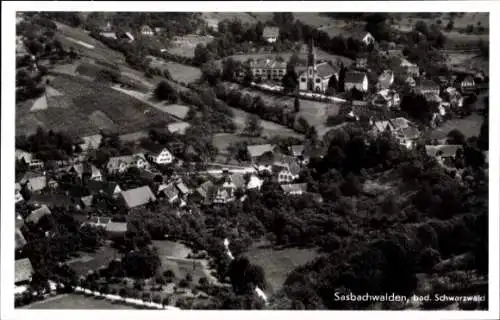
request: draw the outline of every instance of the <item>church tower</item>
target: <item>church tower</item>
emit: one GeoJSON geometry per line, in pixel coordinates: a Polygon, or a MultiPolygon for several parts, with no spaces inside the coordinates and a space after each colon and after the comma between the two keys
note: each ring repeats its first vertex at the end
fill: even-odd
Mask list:
{"type": "Polygon", "coordinates": [[[316,54],[313,41],[312,39],[309,45],[309,46],[307,62],[307,89],[310,91],[314,91],[314,79],[317,73],[316,60],[316,54]]]}

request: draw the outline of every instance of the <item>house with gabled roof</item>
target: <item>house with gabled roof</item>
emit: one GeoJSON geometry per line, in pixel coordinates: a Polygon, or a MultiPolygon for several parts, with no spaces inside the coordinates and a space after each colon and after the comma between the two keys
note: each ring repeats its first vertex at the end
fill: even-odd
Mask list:
{"type": "Polygon", "coordinates": [[[279,28],[277,27],[266,26],[263,30],[262,37],[266,42],[271,43],[275,43],[277,40],[279,36],[279,28]]]}
{"type": "Polygon", "coordinates": [[[47,187],[47,177],[44,175],[39,173],[33,172],[27,172],[23,177],[20,182],[21,186],[22,185],[26,184],[29,191],[35,193],[39,193],[47,187]]]}
{"type": "Polygon", "coordinates": [[[79,145],[83,152],[84,151],[93,150],[98,149],[101,143],[103,137],[99,134],[95,134],[97,135],[86,136],[81,138],[83,142],[79,145]]]}
{"type": "Polygon", "coordinates": [[[154,35],[154,31],[153,30],[150,26],[146,25],[142,25],[140,28],[140,34],[144,36],[152,36],[154,35]]]}
{"type": "Polygon", "coordinates": [[[347,92],[351,91],[354,88],[361,92],[367,92],[368,90],[368,78],[365,72],[353,71],[348,71],[350,72],[346,72],[344,84],[344,90],[347,92]]]}
{"type": "Polygon", "coordinates": [[[250,175],[250,176],[246,185],[246,189],[248,190],[252,190],[257,189],[255,190],[260,190],[264,181],[254,174],[250,175]]]}
{"type": "Polygon", "coordinates": [[[176,187],[173,181],[169,183],[160,185],[157,192],[158,198],[162,198],[166,200],[171,204],[178,200],[179,200],[179,191],[176,187]]]}
{"type": "Polygon", "coordinates": [[[128,230],[128,226],[127,222],[118,222],[112,221],[112,219],[108,217],[100,216],[92,216],[86,221],[81,226],[88,225],[95,227],[100,227],[104,228],[108,235],[108,236],[112,237],[119,236],[123,236],[128,230]]]}
{"type": "Polygon", "coordinates": [[[212,181],[208,180],[207,180],[198,187],[192,195],[192,197],[194,200],[203,204],[209,204],[212,202],[215,192],[215,186],[212,181]]]}
{"type": "Polygon", "coordinates": [[[17,160],[24,160],[26,164],[30,164],[32,160],[34,157],[32,153],[20,149],[16,149],[15,152],[15,156],[17,160]]]}
{"type": "Polygon", "coordinates": [[[151,201],[156,201],[156,197],[148,185],[140,187],[123,191],[120,195],[120,197],[125,205],[129,209],[133,209],[147,204],[151,201]]]}
{"type": "Polygon", "coordinates": [[[112,197],[117,198],[122,191],[122,190],[118,183],[111,181],[89,181],[86,186],[89,191],[91,195],[102,194],[112,197]]]}
{"type": "Polygon", "coordinates": [[[440,85],[435,82],[431,80],[423,79],[418,86],[418,92],[423,95],[425,94],[432,93],[439,95],[440,91],[440,85]]]}
{"type": "Polygon", "coordinates": [[[299,177],[300,173],[300,167],[297,161],[294,157],[285,155],[278,153],[275,157],[274,161],[272,165],[272,171],[278,182],[279,183],[289,183],[293,181],[299,177]]]}
{"type": "Polygon", "coordinates": [[[19,203],[23,201],[24,201],[24,199],[21,193],[21,191],[22,187],[21,187],[20,183],[16,183],[15,186],[15,203],[19,203]]]}
{"type": "Polygon", "coordinates": [[[433,157],[434,158],[440,163],[444,163],[445,161],[454,160],[456,156],[458,150],[463,150],[463,146],[459,145],[426,145],[425,148],[426,153],[429,157],[433,157]]]}
{"type": "Polygon", "coordinates": [[[262,144],[260,145],[248,145],[247,147],[247,151],[251,159],[254,161],[258,158],[265,154],[269,152],[273,154],[276,147],[274,145],[268,144],[262,144]]]}
{"type": "Polygon", "coordinates": [[[420,75],[420,71],[418,65],[410,62],[407,59],[403,58],[401,60],[400,67],[405,70],[406,74],[407,75],[413,77],[419,77],[420,75]]]}
{"type": "Polygon", "coordinates": [[[33,267],[29,258],[25,258],[23,259],[15,260],[15,281],[14,281],[16,286],[22,285],[31,282],[32,276],[34,272],[34,271],[33,267]]]}
{"type": "Polygon", "coordinates": [[[173,154],[164,146],[159,144],[149,144],[144,146],[144,149],[148,150],[145,153],[147,159],[151,162],[160,165],[164,165],[169,164],[173,162],[174,158],[173,154]]]}
{"type": "Polygon", "coordinates": [[[38,223],[40,219],[46,215],[50,215],[51,214],[51,210],[44,204],[38,208],[32,211],[31,212],[25,220],[25,221],[30,222],[36,224],[38,223]]]}
{"type": "Polygon", "coordinates": [[[391,70],[385,70],[378,76],[377,89],[380,90],[389,89],[394,82],[394,72],[391,70]]]}
{"type": "Polygon", "coordinates": [[[296,184],[283,184],[280,186],[284,193],[287,195],[295,196],[296,195],[302,195],[306,193],[307,191],[307,183],[298,183],[296,184]]]}
{"type": "Polygon", "coordinates": [[[366,45],[374,44],[376,40],[370,32],[362,31],[358,32],[356,32],[351,34],[351,36],[352,38],[357,40],[360,41],[366,45]]]}
{"type": "Polygon", "coordinates": [[[180,196],[184,198],[188,196],[192,193],[192,190],[186,186],[186,184],[181,180],[183,179],[180,179],[175,182],[175,185],[178,190],[179,190],[180,196]]]}
{"type": "Polygon", "coordinates": [[[177,134],[183,135],[185,134],[187,129],[191,126],[188,122],[180,121],[172,123],[171,123],[167,125],[167,129],[169,133],[174,134],[174,133],[177,134]]]}
{"type": "Polygon", "coordinates": [[[112,157],[110,158],[106,166],[109,173],[123,173],[127,171],[131,167],[135,167],[139,169],[146,169],[150,166],[144,154],[142,153],[135,153],[137,154],[112,157]]]}
{"type": "Polygon", "coordinates": [[[79,163],[81,164],[76,164],[71,166],[68,170],[68,173],[72,174],[76,174],[77,177],[83,181],[83,180],[87,180],[102,181],[103,178],[100,170],[92,164],[88,163],[79,163]]]}

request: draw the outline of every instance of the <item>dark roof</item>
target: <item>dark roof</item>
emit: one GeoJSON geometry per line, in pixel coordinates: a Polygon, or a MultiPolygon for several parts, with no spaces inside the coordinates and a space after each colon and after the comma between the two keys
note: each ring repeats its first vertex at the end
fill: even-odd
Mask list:
{"type": "Polygon", "coordinates": [[[175,186],[174,183],[170,183],[167,185],[159,191],[159,193],[163,193],[168,200],[172,199],[178,196],[179,192],[175,186]]]}
{"type": "Polygon", "coordinates": [[[111,221],[106,224],[105,228],[107,232],[119,233],[123,233],[127,232],[128,228],[128,224],[125,222],[113,222],[111,221]]]}
{"type": "Polygon", "coordinates": [[[167,149],[167,147],[163,145],[159,144],[155,144],[151,143],[152,144],[147,144],[143,146],[143,148],[151,153],[157,154],[161,152],[165,149],[167,149]]]}
{"type": "Polygon", "coordinates": [[[23,258],[25,259],[16,260],[15,263],[15,283],[26,281],[28,281],[31,277],[33,272],[33,268],[31,263],[29,259],[27,258],[23,258]]]}
{"type": "Polygon", "coordinates": [[[182,194],[188,194],[190,193],[190,189],[187,187],[183,181],[180,181],[176,183],[176,186],[182,194]]]}
{"type": "Polygon", "coordinates": [[[207,181],[203,183],[196,189],[196,190],[199,195],[200,195],[205,199],[207,199],[210,195],[211,190],[214,186],[214,185],[211,181],[207,181]]]}
{"type": "Polygon", "coordinates": [[[108,195],[113,195],[115,188],[119,185],[115,182],[107,181],[108,182],[100,181],[94,181],[92,180],[88,182],[87,187],[89,190],[91,194],[97,194],[102,192],[108,195]]]}
{"type": "Polygon", "coordinates": [[[345,83],[361,83],[363,82],[366,75],[364,72],[350,71],[351,72],[347,72],[345,76],[345,83]]]}

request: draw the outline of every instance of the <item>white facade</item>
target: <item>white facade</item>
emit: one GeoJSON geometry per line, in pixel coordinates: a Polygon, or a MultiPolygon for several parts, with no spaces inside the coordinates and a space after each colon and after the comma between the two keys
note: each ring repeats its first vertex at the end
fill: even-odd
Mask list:
{"type": "Polygon", "coordinates": [[[164,148],[161,152],[155,155],[155,154],[148,155],[150,156],[151,161],[157,164],[168,164],[172,163],[173,159],[173,156],[168,149],[164,148]]]}
{"type": "Polygon", "coordinates": [[[346,92],[352,90],[350,89],[355,88],[358,90],[362,92],[367,92],[368,90],[368,80],[366,76],[367,75],[365,75],[362,82],[345,82],[345,90],[346,92]]]}

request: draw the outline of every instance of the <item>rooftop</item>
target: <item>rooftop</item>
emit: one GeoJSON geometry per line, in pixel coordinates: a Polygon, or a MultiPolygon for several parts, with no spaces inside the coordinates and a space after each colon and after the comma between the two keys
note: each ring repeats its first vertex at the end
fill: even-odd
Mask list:
{"type": "Polygon", "coordinates": [[[440,156],[445,157],[454,157],[456,154],[457,150],[462,149],[462,145],[426,145],[425,148],[427,155],[431,156],[432,157],[440,156]]]}
{"type": "Polygon", "coordinates": [[[38,223],[41,218],[46,215],[50,215],[51,213],[50,209],[44,204],[40,208],[33,210],[30,214],[26,219],[26,221],[34,223],[38,223]]]}
{"type": "Polygon", "coordinates": [[[31,263],[29,259],[27,258],[23,258],[25,259],[16,260],[15,263],[15,283],[26,281],[30,280],[31,277],[33,272],[33,268],[31,263]]]}
{"type": "Polygon", "coordinates": [[[354,71],[350,71],[346,73],[345,78],[345,83],[362,83],[364,80],[366,76],[367,75],[363,72],[354,71]]]}
{"type": "Polygon", "coordinates": [[[263,29],[263,34],[261,35],[265,38],[274,38],[278,37],[279,33],[279,28],[277,27],[273,27],[267,26],[263,29]]]}
{"type": "Polygon", "coordinates": [[[148,186],[140,187],[128,190],[122,192],[121,195],[126,205],[129,209],[132,208],[147,204],[150,200],[152,201],[156,201],[156,197],[148,186]]]}

